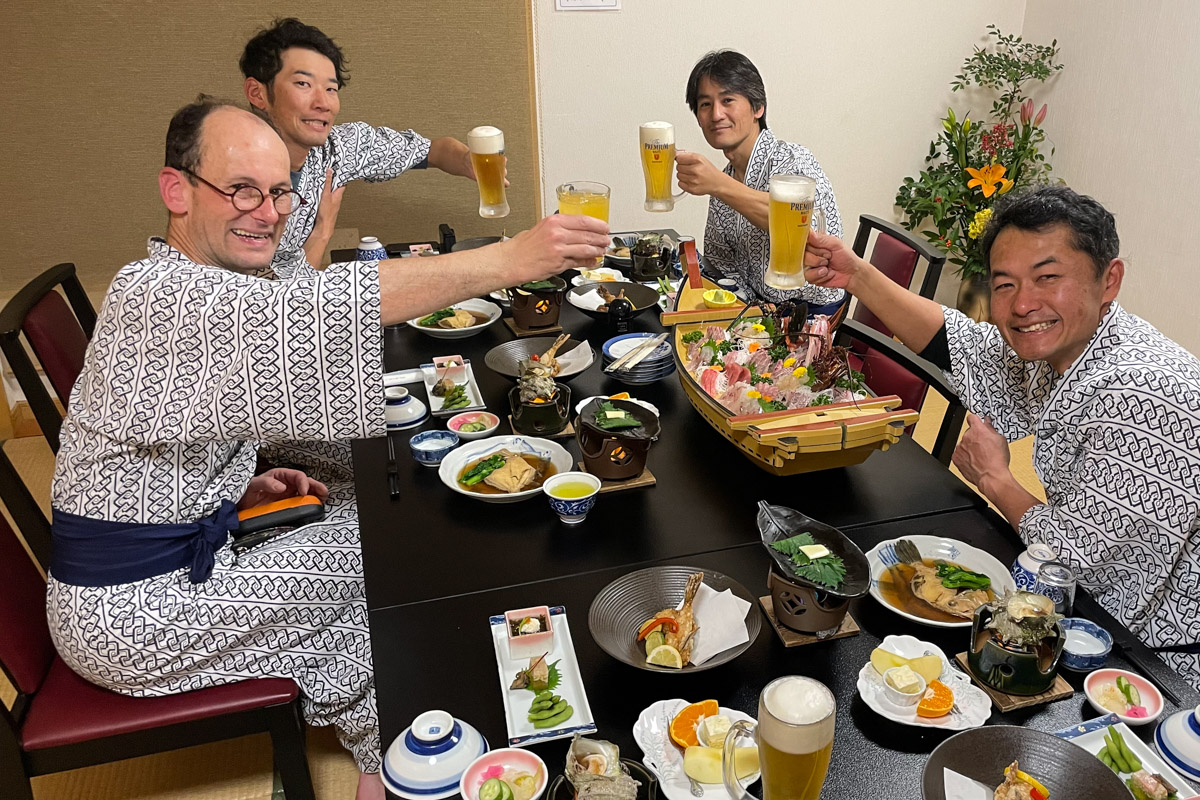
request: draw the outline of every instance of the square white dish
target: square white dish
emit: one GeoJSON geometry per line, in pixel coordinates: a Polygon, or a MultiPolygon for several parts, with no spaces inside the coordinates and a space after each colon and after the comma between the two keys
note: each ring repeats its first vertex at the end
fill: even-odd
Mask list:
{"type": "Polygon", "coordinates": [[[572,736],[576,733],[585,734],[595,733],[597,729],[581,678],[565,609],[561,606],[551,606],[549,610],[554,630],[553,646],[546,658],[548,663],[557,662],[562,681],[552,690],[574,708],[574,713],[562,727],[539,730],[526,718],[535,693],[527,689],[509,689],[517,672],[528,667],[528,659],[510,659],[508,653],[508,629],[504,613],[490,616],[489,621],[493,639],[505,713],[508,745],[516,747],[572,736]]]}
{"type": "MultiPolygon", "coordinates": [[[[1110,714],[1055,733],[1059,737],[1071,741],[1096,756],[1106,744],[1104,737],[1106,730],[1110,726],[1121,734],[1123,741],[1129,749],[1142,763],[1142,768],[1148,772],[1160,774],[1175,787],[1180,798],[1186,798],[1197,794],[1196,790],[1180,776],[1178,772],[1169,767],[1157,753],[1137,736],[1130,727],[1119,721],[1115,715],[1110,714]]],[[[1129,777],[1129,773],[1121,773],[1122,781],[1129,777]]]]}
{"type": "Polygon", "coordinates": [[[486,406],[481,395],[472,370],[470,359],[464,359],[462,368],[465,378],[449,375],[458,384],[465,384],[469,405],[447,410],[443,410],[444,401],[442,397],[438,397],[433,394],[433,387],[437,383],[439,370],[431,363],[422,364],[421,368],[427,393],[430,412],[435,417],[449,417],[463,412],[485,410],[486,406]]]}

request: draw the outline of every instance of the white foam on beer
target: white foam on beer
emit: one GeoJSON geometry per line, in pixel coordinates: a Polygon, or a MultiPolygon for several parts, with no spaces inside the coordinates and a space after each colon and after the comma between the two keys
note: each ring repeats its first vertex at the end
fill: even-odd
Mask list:
{"type": "Polygon", "coordinates": [[[643,123],[640,127],[641,140],[643,144],[656,141],[666,145],[674,144],[674,128],[672,123],[660,121],[653,121],[651,122],[643,123]]]}
{"type": "Polygon", "coordinates": [[[761,736],[773,747],[784,752],[799,754],[815,752],[825,746],[832,739],[834,723],[834,700],[828,689],[817,681],[800,676],[789,676],[778,680],[768,687],[763,697],[763,703],[769,714],[761,714],[758,721],[761,736]]]}
{"type": "Polygon", "coordinates": [[[804,176],[772,176],[769,185],[769,193],[770,199],[778,202],[801,203],[813,200],[815,196],[816,185],[815,181],[804,176]]]}
{"type": "Polygon", "coordinates": [[[503,152],[504,148],[503,132],[499,129],[491,126],[480,126],[471,130],[467,135],[468,144],[470,151],[481,155],[492,154],[503,152]]]}

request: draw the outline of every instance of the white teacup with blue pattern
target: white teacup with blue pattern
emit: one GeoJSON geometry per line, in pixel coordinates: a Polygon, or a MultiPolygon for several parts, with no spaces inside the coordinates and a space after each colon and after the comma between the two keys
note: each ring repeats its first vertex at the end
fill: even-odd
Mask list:
{"type": "Polygon", "coordinates": [[[579,471],[569,471],[556,474],[546,479],[542,487],[543,491],[547,496],[552,509],[557,513],[561,521],[567,524],[577,524],[582,522],[595,503],[601,484],[600,479],[590,473],[579,471]]]}

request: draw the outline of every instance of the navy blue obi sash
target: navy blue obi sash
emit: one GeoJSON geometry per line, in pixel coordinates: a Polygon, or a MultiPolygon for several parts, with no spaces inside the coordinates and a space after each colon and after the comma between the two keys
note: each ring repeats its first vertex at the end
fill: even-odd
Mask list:
{"type": "Polygon", "coordinates": [[[190,580],[193,584],[205,582],[211,575],[215,564],[214,554],[227,540],[229,533],[238,531],[239,523],[235,503],[225,500],[216,512],[193,522],[173,524],[135,524],[92,519],[54,509],[52,513],[53,553],[49,572],[56,580],[70,585],[99,587],[126,584],[190,567],[190,580]]]}

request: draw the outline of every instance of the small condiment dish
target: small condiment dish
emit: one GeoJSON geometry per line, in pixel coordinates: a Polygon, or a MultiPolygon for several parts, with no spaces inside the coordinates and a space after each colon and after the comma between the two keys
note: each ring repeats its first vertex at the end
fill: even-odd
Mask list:
{"type": "Polygon", "coordinates": [[[544,792],[548,781],[548,772],[545,764],[539,756],[529,750],[518,748],[500,748],[482,755],[469,765],[463,774],[459,786],[459,791],[464,800],[478,800],[479,789],[486,780],[499,777],[506,770],[530,773],[535,779],[535,788],[531,800],[538,800],[544,792]]]}
{"type": "Polygon", "coordinates": [[[423,466],[432,467],[437,467],[449,452],[459,444],[459,436],[452,431],[433,430],[419,433],[411,437],[409,443],[414,459],[423,466]]]}
{"type": "Polygon", "coordinates": [[[895,705],[903,707],[916,705],[920,700],[927,687],[926,681],[918,674],[914,673],[918,682],[914,691],[910,692],[902,692],[894,686],[889,678],[899,671],[901,667],[894,667],[885,671],[882,684],[886,699],[895,705]]]}
{"type": "Polygon", "coordinates": [[[1145,725],[1154,721],[1162,714],[1164,707],[1164,700],[1159,690],[1142,676],[1128,671],[1112,668],[1095,670],[1084,680],[1084,691],[1091,706],[1102,715],[1113,713],[1123,722],[1131,726],[1145,725]],[[1140,694],[1141,706],[1146,709],[1146,716],[1133,716],[1114,712],[1099,703],[1100,694],[1106,685],[1115,684],[1116,679],[1122,675],[1140,694]]]}
{"type": "Polygon", "coordinates": [[[456,433],[461,440],[468,441],[485,438],[496,432],[500,421],[498,416],[489,412],[474,411],[461,413],[450,418],[447,424],[448,429],[456,433]],[[479,431],[462,431],[463,426],[475,422],[485,422],[488,427],[479,431]]]}
{"type": "Polygon", "coordinates": [[[581,523],[595,504],[597,495],[601,487],[601,479],[589,473],[580,471],[570,471],[554,475],[544,481],[542,489],[547,496],[552,509],[556,512],[563,523],[571,525],[581,523]],[[566,497],[566,486],[578,490],[566,497]],[[582,491],[586,486],[587,492],[582,491]]]}
{"type": "Polygon", "coordinates": [[[1076,671],[1086,672],[1102,667],[1106,661],[1113,644],[1112,636],[1105,630],[1091,621],[1080,618],[1073,617],[1060,620],[1066,638],[1062,663],[1063,667],[1076,671]]]}
{"type": "Polygon", "coordinates": [[[539,656],[551,650],[553,646],[553,624],[548,606],[542,606],[505,611],[506,630],[508,638],[508,646],[510,658],[516,660],[532,658],[539,656]],[[514,624],[518,625],[526,618],[538,618],[542,629],[533,633],[514,634],[514,624]]]}

